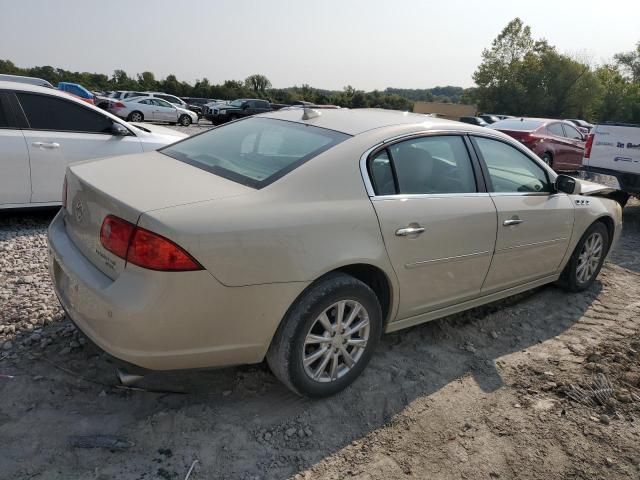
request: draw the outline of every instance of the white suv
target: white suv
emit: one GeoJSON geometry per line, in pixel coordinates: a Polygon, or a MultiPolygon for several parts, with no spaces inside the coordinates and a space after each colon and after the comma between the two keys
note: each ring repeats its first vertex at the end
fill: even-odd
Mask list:
{"type": "Polygon", "coordinates": [[[128,123],[101,109],[53,89],[21,83],[0,81],[0,168],[0,209],[59,205],[64,175],[67,165],[72,162],[116,155],[147,152],[169,144],[188,136],[174,130],[158,126],[141,127],[128,123]]]}

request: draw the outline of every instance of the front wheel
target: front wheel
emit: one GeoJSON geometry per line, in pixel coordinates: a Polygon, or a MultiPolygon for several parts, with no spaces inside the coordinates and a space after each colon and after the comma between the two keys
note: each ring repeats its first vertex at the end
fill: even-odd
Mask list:
{"type": "Polygon", "coordinates": [[[577,292],[585,290],[592,284],[599,273],[603,264],[609,248],[609,234],[607,228],[603,223],[598,221],[590,226],[581,238],[576,247],[560,278],[560,285],[572,292],[577,292]]]}
{"type": "Polygon", "coordinates": [[[294,392],[306,397],[325,397],[343,390],[359,376],[368,363],[382,333],[382,315],[380,305],[374,292],[366,284],[346,274],[335,273],[325,276],[303,294],[290,309],[276,333],[267,354],[267,361],[275,376],[294,392]]]}
{"type": "Polygon", "coordinates": [[[185,127],[191,125],[192,122],[191,117],[185,114],[184,113],[181,117],[180,115],[179,121],[180,125],[185,126],[185,127]]]}
{"type": "Polygon", "coordinates": [[[128,121],[133,122],[142,122],[144,118],[142,113],[137,111],[133,111],[129,116],[128,121]]]}

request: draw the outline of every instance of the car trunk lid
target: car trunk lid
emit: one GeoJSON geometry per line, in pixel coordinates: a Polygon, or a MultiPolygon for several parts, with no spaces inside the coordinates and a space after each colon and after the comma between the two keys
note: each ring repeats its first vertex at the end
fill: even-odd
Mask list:
{"type": "Polygon", "coordinates": [[[67,172],[67,202],[65,220],[65,227],[69,236],[78,249],[101,271],[114,280],[125,268],[126,262],[103,247],[100,241],[100,230],[105,217],[110,214],[136,225],[141,213],[175,206],[245,194],[255,190],[181,162],[157,152],[151,152],[78,163],[70,166],[67,172]]]}

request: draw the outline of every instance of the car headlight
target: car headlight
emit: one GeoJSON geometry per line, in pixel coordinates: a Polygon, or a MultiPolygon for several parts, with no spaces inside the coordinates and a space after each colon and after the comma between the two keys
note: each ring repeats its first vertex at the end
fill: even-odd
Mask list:
{"type": "Polygon", "coordinates": [[[220,110],[219,113],[223,115],[226,114],[226,110],[220,110]]]}

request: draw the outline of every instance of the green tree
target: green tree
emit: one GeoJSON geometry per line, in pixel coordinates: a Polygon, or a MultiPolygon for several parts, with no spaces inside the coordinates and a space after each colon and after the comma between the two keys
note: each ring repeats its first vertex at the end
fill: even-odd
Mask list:
{"type": "Polygon", "coordinates": [[[640,83],[640,42],[638,42],[634,51],[619,53],[614,56],[614,58],[618,66],[623,69],[624,72],[628,74],[633,82],[640,83]]]}
{"type": "Polygon", "coordinates": [[[254,74],[246,78],[244,82],[244,86],[248,89],[263,97],[267,89],[271,88],[271,83],[266,76],[258,74],[254,74]]]}

